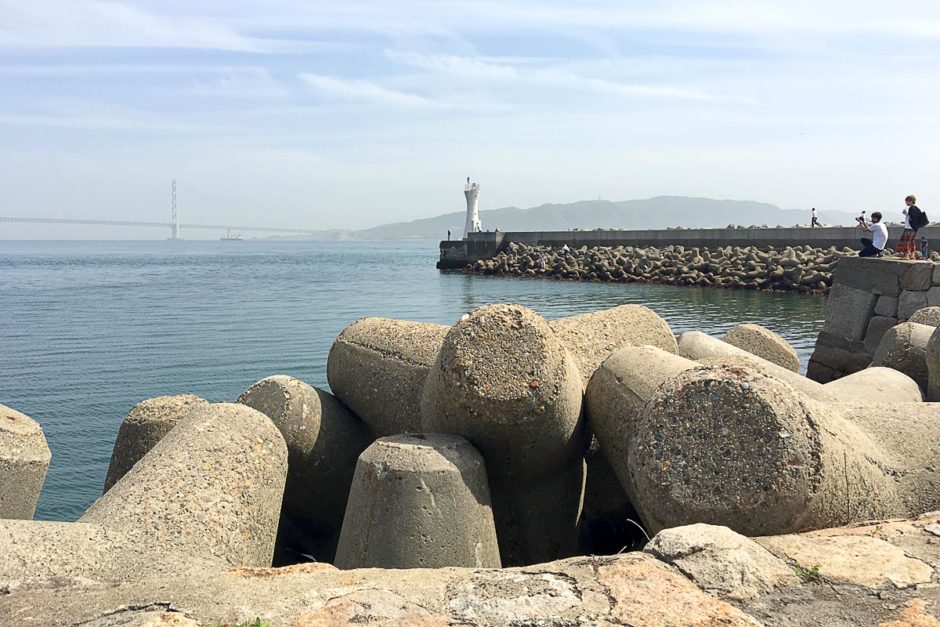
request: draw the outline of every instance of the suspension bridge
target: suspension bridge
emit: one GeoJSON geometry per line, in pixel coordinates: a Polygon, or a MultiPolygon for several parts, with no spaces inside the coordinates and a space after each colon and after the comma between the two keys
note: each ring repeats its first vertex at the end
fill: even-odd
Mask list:
{"type": "Polygon", "coordinates": [[[323,230],[297,228],[293,227],[259,226],[251,226],[228,224],[195,224],[181,223],[176,191],[176,181],[172,180],[171,188],[170,220],[166,222],[82,219],[41,217],[16,217],[0,216],[0,223],[62,224],[109,226],[152,227],[169,229],[171,240],[181,239],[181,231],[188,230],[238,231],[295,234],[309,234],[322,233],[323,230]]]}

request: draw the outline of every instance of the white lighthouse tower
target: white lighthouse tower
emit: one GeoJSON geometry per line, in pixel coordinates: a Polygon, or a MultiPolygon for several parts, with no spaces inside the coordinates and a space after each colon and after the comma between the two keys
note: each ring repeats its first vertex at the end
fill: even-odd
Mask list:
{"type": "Polygon", "coordinates": [[[467,210],[464,234],[464,239],[468,238],[470,233],[481,231],[481,223],[479,218],[478,209],[479,185],[476,183],[471,184],[470,177],[467,177],[467,181],[464,192],[467,204],[467,210]]]}

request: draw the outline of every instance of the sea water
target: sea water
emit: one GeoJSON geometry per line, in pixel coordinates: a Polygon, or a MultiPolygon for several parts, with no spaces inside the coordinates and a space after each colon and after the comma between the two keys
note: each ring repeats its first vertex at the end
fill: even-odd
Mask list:
{"type": "Polygon", "coordinates": [[[332,341],[350,322],[368,315],[451,324],[464,313],[490,302],[522,303],[550,319],[631,303],[647,305],[668,321],[674,331],[700,330],[716,336],[742,322],[758,322],[783,335],[797,350],[804,368],[825,313],[823,297],[681,287],[593,283],[474,276],[436,271],[437,242],[337,242],[250,240],[244,241],[70,242],[0,241],[0,402],[30,416],[41,423],[54,456],[36,514],[37,519],[74,520],[100,495],[117,429],[129,409],[143,398],[190,392],[212,401],[232,401],[253,382],[272,374],[289,374],[316,386],[326,387],[326,361],[332,341]]]}

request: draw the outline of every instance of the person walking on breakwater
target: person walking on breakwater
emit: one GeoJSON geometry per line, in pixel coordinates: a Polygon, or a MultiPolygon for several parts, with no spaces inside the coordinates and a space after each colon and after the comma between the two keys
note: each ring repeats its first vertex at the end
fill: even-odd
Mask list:
{"type": "Polygon", "coordinates": [[[820,225],[818,221],[817,212],[816,208],[814,206],[811,210],[811,228],[819,227],[820,225]]]}
{"type": "Polygon", "coordinates": [[[863,247],[859,254],[860,257],[882,257],[888,238],[888,232],[886,226],[881,223],[882,215],[879,211],[871,213],[871,224],[868,223],[863,215],[857,219],[860,228],[872,232],[872,238],[868,238],[864,237],[860,239],[863,247]]]}
{"type": "Polygon", "coordinates": [[[926,215],[916,206],[916,197],[913,195],[909,195],[904,199],[907,206],[903,211],[905,218],[905,228],[896,251],[907,259],[916,259],[915,251],[917,231],[927,224],[926,215]]]}

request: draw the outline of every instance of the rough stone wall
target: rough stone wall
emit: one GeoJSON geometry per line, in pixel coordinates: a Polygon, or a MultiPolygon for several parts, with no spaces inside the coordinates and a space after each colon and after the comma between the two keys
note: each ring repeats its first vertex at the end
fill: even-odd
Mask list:
{"type": "Polygon", "coordinates": [[[826,321],[819,335],[808,368],[807,377],[824,383],[866,368],[871,362],[881,339],[890,328],[909,319],[916,310],[929,306],[940,305],[940,264],[930,261],[908,261],[879,258],[842,257],[835,270],[832,287],[828,296],[826,321]]]}

